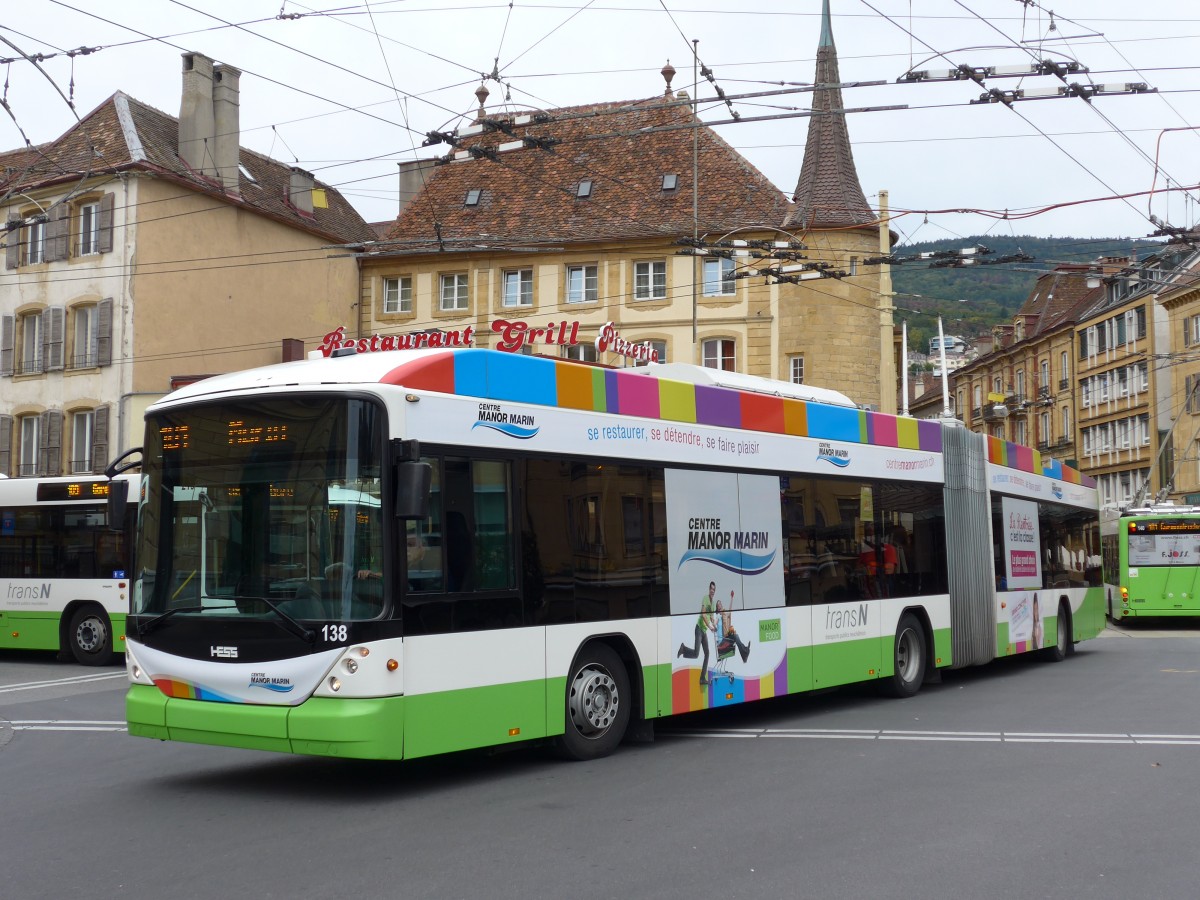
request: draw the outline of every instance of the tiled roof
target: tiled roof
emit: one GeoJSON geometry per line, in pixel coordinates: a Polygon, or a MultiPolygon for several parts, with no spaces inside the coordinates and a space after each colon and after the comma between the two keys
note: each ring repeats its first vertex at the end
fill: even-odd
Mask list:
{"type": "Polygon", "coordinates": [[[27,191],[40,186],[77,181],[89,175],[137,168],[161,175],[190,188],[237,205],[244,205],[285,223],[339,243],[375,240],[375,233],[335,189],[316,181],[316,187],[324,188],[328,209],[315,209],[311,217],[297,209],[287,200],[291,171],[287,165],[242,148],[240,152],[240,165],[254,178],[253,182],[241,176],[240,197],[227,194],[217,181],[190,170],[178,156],[178,120],[118,91],[56,140],[36,147],[0,153],[0,197],[14,190],[27,191]]]}
{"type": "Polygon", "coordinates": [[[1063,265],[1048,273],[1040,276],[1031,292],[1018,311],[1017,316],[1037,316],[1036,328],[1026,331],[1026,338],[1031,338],[1048,332],[1066,323],[1076,321],[1083,310],[1103,294],[1103,287],[1088,287],[1087,282],[1091,267],[1086,265],[1063,265]]]}
{"type": "Polygon", "coordinates": [[[513,116],[495,117],[505,128],[465,138],[461,147],[492,150],[506,143],[534,137],[557,141],[547,149],[528,146],[497,151],[494,158],[473,158],[445,163],[427,171],[424,189],[402,211],[389,236],[399,250],[429,247],[440,239],[444,242],[562,243],[693,235],[693,134],[698,145],[698,233],[716,238],[743,226],[782,226],[791,206],[780,190],[709,127],[691,128],[692,114],[687,104],[668,105],[661,97],[646,100],[604,103],[551,110],[538,122],[516,125],[513,116]],[[591,181],[591,195],[585,199],[576,194],[579,183],[591,181]],[[676,189],[663,190],[663,175],[676,175],[676,189]],[[481,191],[477,206],[466,206],[467,191],[481,191]]]}
{"type": "MultiPolygon", "coordinates": [[[[845,228],[875,225],[879,220],[865,199],[857,174],[844,114],[840,88],[826,88],[813,91],[813,107],[801,170],[793,198],[795,206],[787,221],[787,227],[800,229],[845,228]]],[[[826,3],[821,44],[818,48],[814,84],[840,84],[837,56],[829,23],[828,6],[826,3]]]]}

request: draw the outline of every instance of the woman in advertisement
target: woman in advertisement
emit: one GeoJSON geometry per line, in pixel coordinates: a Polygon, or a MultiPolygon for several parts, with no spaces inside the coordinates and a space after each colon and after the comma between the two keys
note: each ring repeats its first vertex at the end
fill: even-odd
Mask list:
{"type": "Polygon", "coordinates": [[[1040,614],[1038,596],[1034,593],[1032,599],[1032,626],[1031,639],[1034,649],[1041,649],[1044,645],[1044,628],[1040,614]]]}

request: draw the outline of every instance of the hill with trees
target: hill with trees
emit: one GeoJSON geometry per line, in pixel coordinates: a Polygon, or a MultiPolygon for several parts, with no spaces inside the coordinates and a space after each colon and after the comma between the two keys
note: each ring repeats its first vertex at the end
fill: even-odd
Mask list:
{"type": "Polygon", "coordinates": [[[983,261],[1020,252],[1034,258],[1027,262],[969,266],[961,268],[930,268],[926,261],[906,262],[892,267],[895,313],[895,322],[908,321],[910,350],[926,353],[930,338],[937,335],[937,317],[942,316],[945,332],[971,339],[991,331],[992,325],[1010,321],[1030,292],[1038,276],[1051,270],[1059,263],[1088,263],[1107,256],[1144,257],[1162,247],[1158,242],[1137,238],[1087,239],[1083,238],[986,235],[896,245],[893,255],[902,258],[935,251],[956,251],[981,245],[993,251],[980,257],[983,261]]]}

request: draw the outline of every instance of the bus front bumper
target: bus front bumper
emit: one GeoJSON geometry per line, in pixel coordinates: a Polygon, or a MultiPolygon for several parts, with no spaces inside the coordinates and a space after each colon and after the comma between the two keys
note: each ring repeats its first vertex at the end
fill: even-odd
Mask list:
{"type": "Polygon", "coordinates": [[[126,715],[129,734],[140,737],[289,753],[363,759],[403,759],[403,697],[340,699],[314,697],[297,706],[273,706],[214,702],[167,697],[156,686],[132,684],[126,696],[126,715]]]}

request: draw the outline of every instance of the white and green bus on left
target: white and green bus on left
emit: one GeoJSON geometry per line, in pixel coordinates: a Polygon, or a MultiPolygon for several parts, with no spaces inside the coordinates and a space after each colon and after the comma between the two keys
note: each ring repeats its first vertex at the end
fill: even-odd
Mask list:
{"type": "MultiPolygon", "coordinates": [[[[133,515],[127,515],[125,527],[115,530],[107,527],[109,480],[101,476],[0,478],[0,649],[67,651],[82,665],[107,665],[124,647],[124,625],[129,603],[133,515]]],[[[119,480],[131,485],[137,478],[132,475],[122,475],[119,480]]]]}
{"type": "Polygon", "coordinates": [[[1061,546],[1098,552],[1096,492],[1080,475],[1025,449],[945,424],[866,412],[836,393],[674,364],[622,370],[489,350],[448,348],[335,356],[220,376],[180,389],[148,408],[127,657],[129,733],[136,736],[307,754],[394,760],[548,738],[569,758],[599,757],[659,717],[870,680],[906,697],[941,670],[1028,652],[1059,660],[1104,627],[1103,587],[1062,564],[1061,546]]]}

